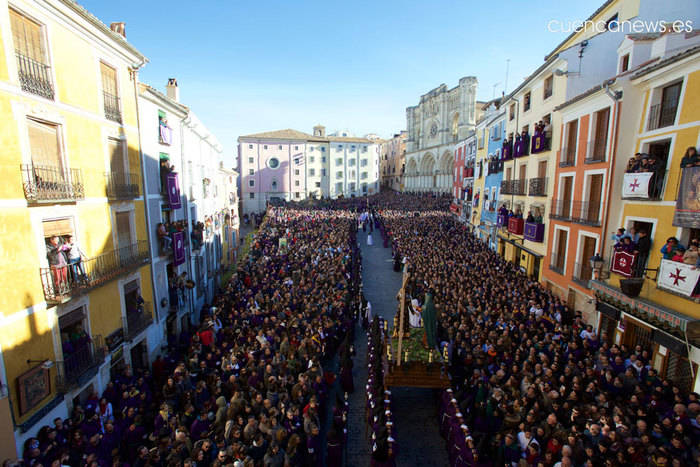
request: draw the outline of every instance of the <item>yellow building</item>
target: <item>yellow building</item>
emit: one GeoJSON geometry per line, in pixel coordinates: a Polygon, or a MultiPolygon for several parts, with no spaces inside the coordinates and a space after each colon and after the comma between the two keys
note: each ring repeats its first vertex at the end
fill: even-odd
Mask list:
{"type": "Polygon", "coordinates": [[[152,320],[150,268],[142,191],[136,96],[137,72],[147,59],[125,40],[123,23],[114,23],[112,30],[71,0],[44,2],[13,0],[0,6],[0,107],[4,122],[0,126],[0,163],[4,181],[0,187],[0,243],[4,258],[0,279],[3,284],[0,343],[4,396],[0,401],[0,457],[4,459],[19,455],[24,441],[58,416],[66,417],[76,401],[84,400],[91,391],[101,392],[112,370],[124,365],[145,366],[143,335],[152,320]]]}
{"type": "Polygon", "coordinates": [[[682,34],[631,35],[618,48],[619,61],[626,66],[630,56],[642,64],[611,84],[612,89],[622,92],[623,100],[617,149],[612,178],[611,207],[609,211],[607,237],[622,226],[636,239],[642,231],[652,241],[649,254],[624,255],[612,249],[614,240],[601,252],[613,270],[602,268],[600,279],[590,283],[597,297],[600,316],[599,329],[605,332],[607,340],[633,347],[639,345],[650,350],[652,363],[662,376],[672,380],[687,390],[700,390],[696,376],[700,357],[698,325],[700,318],[700,305],[696,295],[700,269],[693,269],[693,265],[665,259],[661,251],[671,236],[687,247],[692,239],[700,239],[700,206],[697,200],[697,191],[700,184],[700,167],[682,167],[682,160],[688,148],[697,148],[700,142],[700,37],[682,34]],[[642,158],[654,161],[655,170],[642,172],[627,170],[634,153],[643,153],[642,158]]]}
{"type": "Polygon", "coordinates": [[[477,122],[475,126],[476,152],[474,167],[474,172],[472,202],[472,210],[467,220],[471,225],[475,234],[484,241],[494,241],[495,232],[491,225],[486,223],[483,218],[484,210],[488,211],[492,201],[486,193],[486,178],[489,173],[489,162],[492,155],[489,151],[492,139],[490,135],[494,122],[502,118],[502,112],[499,108],[500,99],[496,99],[483,103],[477,103],[477,122]]]}

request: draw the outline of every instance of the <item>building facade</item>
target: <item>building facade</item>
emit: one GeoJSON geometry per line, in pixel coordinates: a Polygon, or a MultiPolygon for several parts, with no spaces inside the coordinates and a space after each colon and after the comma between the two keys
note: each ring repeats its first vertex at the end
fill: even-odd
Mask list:
{"type": "Polygon", "coordinates": [[[455,160],[454,166],[453,199],[451,209],[461,222],[468,222],[471,216],[474,185],[474,171],[477,141],[475,131],[465,139],[456,144],[454,156],[455,160]]]}
{"type": "Polygon", "coordinates": [[[406,143],[406,168],[404,176],[404,191],[415,192],[432,192],[449,193],[452,189],[452,176],[454,164],[454,144],[468,136],[469,132],[474,130],[478,118],[476,97],[477,79],[473,77],[464,77],[459,80],[459,85],[449,90],[444,84],[421,96],[419,105],[406,108],[408,137],[406,143]]]}
{"type": "Polygon", "coordinates": [[[389,189],[395,191],[401,191],[403,187],[403,183],[402,179],[405,163],[406,146],[407,132],[403,129],[400,133],[394,134],[392,138],[387,140],[382,143],[380,165],[380,184],[382,189],[389,189]]]}
{"type": "Polygon", "coordinates": [[[0,38],[3,53],[0,62],[0,106],[4,116],[0,131],[3,143],[0,155],[6,180],[0,189],[3,249],[9,256],[0,273],[5,287],[2,310],[3,330],[1,338],[3,387],[0,399],[1,438],[0,457],[13,458],[22,452],[24,441],[44,425],[51,425],[55,416],[68,417],[75,403],[84,401],[92,392],[101,393],[113,373],[125,366],[145,367],[148,363],[141,329],[154,318],[148,237],[145,220],[136,95],[139,68],[146,63],[146,58],[125,40],[123,23],[114,23],[113,31],[72,1],[35,2],[23,1],[3,2],[0,11],[0,38]]]}
{"type": "Polygon", "coordinates": [[[362,196],[379,192],[379,169],[381,140],[348,136],[327,136],[323,126],[317,125],[313,135],[289,129],[242,136],[238,139],[239,166],[241,173],[241,193],[243,214],[265,211],[268,202],[299,201],[309,198],[362,196]]]}

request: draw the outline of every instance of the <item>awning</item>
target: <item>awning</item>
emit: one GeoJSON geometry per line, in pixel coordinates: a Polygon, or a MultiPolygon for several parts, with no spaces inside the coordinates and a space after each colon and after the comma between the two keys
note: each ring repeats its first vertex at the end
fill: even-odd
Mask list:
{"type": "Polygon", "coordinates": [[[621,310],[606,303],[601,301],[597,301],[596,308],[600,313],[605,315],[614,320],[619,320],[621,315],[621,310]]]}
{"type": "Polygon", "coordinates": [[[538,253],[533,251],[519,243],[517,243],[513,240],[504,237],[498,234],[498,238],[508,243],[509,243],[522,250],[537,258],[544,258],[544,255],[538,253]]]}

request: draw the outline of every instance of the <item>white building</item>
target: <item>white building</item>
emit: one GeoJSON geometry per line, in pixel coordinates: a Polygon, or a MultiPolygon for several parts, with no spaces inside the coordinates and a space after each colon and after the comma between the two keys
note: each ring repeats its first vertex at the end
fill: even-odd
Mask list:
{"type": "MultiPolygon", "coordinates": [[[[239,165],[241,176],[241,188],[242,208],[244,213],[264,211],[268,202],[289,201],[300,201],[307,198],[360,196],[379,192],[379,167],[381,140],[348,136],[326,136],[324,126],[316,125],[313,135],[289,129],[241,136],[238,140],[239,165]]],[[[349,135],[347,130],[339,133],[349,135]]]]}
{"type": "Polygon", "coordinates": [[[477,81],[476,77],[464,77],[459,80],[459,85],[449,90],[444,83],[421,97],[419,105],[406,108],[408,137],[406,145],[406,168],[404,177],[406,191],[429,191],[447,193],[451,191],[453,183],[454,143],[464,138],[474,129],[477,118],[476,99],[477,81]]]}
{"type": "Polygon", "coordinates": [[[142,161],[145,173],[147,229],[150,237],[152,269],[152,285],[157,319],[148,331],[148,350],[151,361],[167,342],[167,334],[175,334],[197,320],[199,310],[204,303],[212,300],[221,260],[223,229],[226,213],[231,217],[227,195],[223,190],[216,189],[222,149],[220,144],[190,109],[179,102],[179,91],[176,80],[170,79],[166,88],[167,95],[147,85],[140,84],[138,100],[142,150],[142,161]],[[196,285],[192,289],[178,290],[175,286],[177,276],[183,274],[196,285]],[[203,225],[201,237],[204,243],[199,245],[195,227],[200,221],[203,225]],[[157,232],[160,224],[170,233],[165,238],[157,232]],[[182,241],[182,250],[177,246],[182,241]]]}

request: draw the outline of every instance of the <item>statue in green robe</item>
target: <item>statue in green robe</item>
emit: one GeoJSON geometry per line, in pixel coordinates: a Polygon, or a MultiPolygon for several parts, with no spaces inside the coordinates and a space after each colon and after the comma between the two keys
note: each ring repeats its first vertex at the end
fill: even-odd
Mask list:
{"type": "Polygon", "coordinates": [[[426,341],[428,348],[432,349],[436,348],[437,320],[437,312],[433,300],[433,294],[426,291],[422,314],[423,323],[425,330],[426,341]]]}

